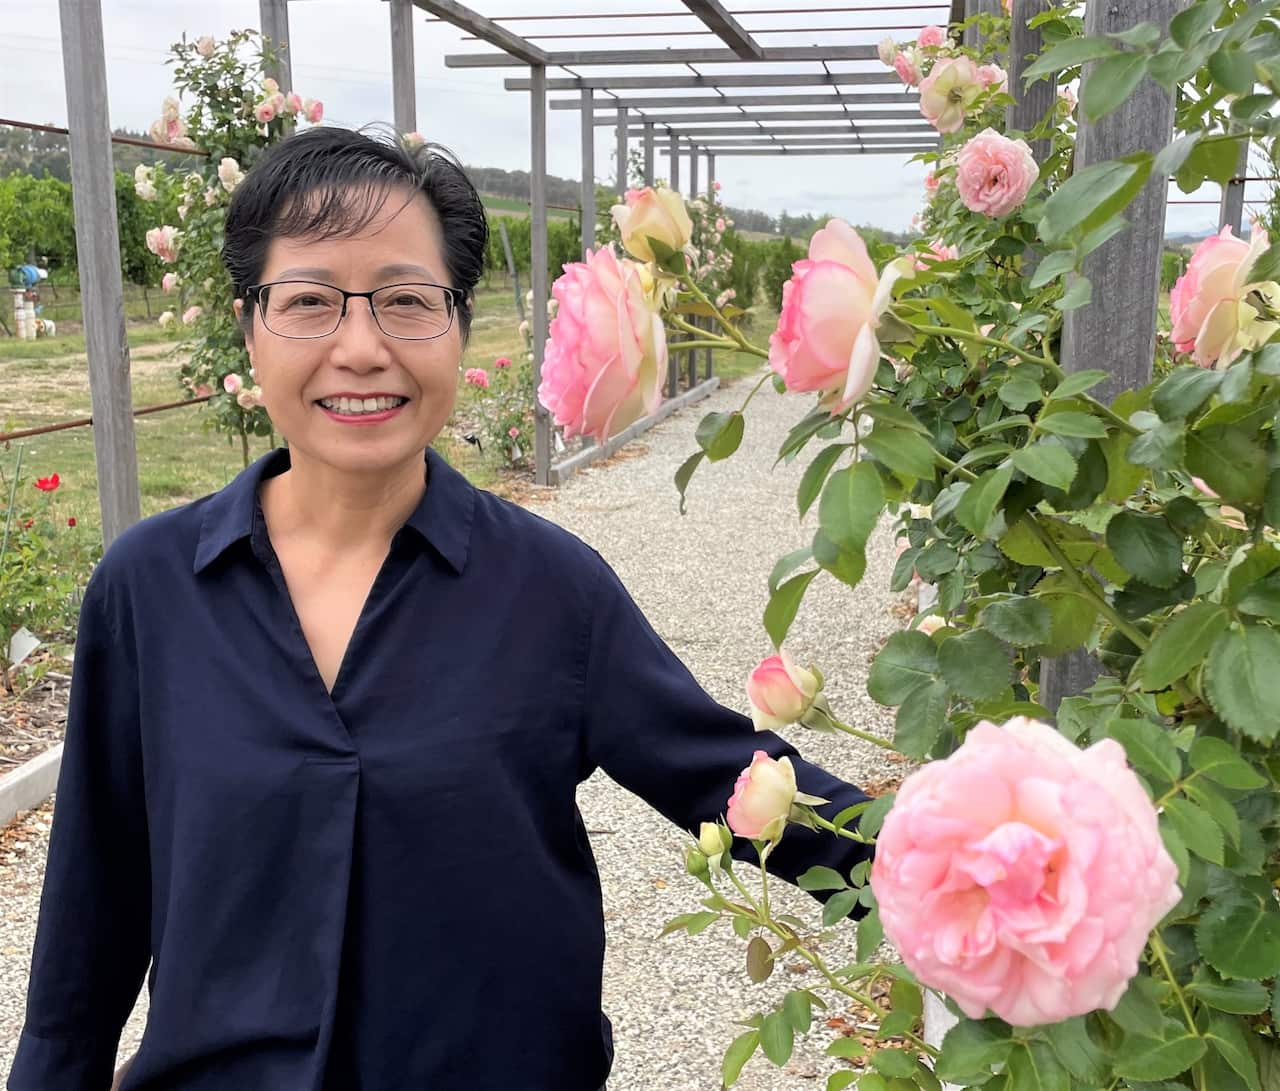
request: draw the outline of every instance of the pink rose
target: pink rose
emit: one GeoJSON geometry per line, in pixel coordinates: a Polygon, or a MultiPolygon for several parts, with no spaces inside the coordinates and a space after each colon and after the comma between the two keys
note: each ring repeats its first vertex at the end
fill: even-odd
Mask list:
{"type": "Polygon", "coordinates": [[[176,143],[184,137],[186,131],[184,123],[178,118],[165,120],[164,125],[164,137],[166,142],[171,143],[176,143]]]}
{"type": "Polygon", "coordinates": [[[943,45],[946,40],[945,32],[939,27],[935,25],[927,25],[918,33],[917,44],[923,48],[938,47],[943,45]]]}
{"type": "Polygon", "coordinates": [[[940,181],[935,171],[930,171],[927,175],[924,181],[924,186],[926,194],[926,198],[931,201],[936,195],[940,185],[940,181]]]}
{"type": "Polygon", "coordinates": [[[881,353],[875,329],[891,301],[891,286],[904,270],[894,262],[878,277],[861,238],[844,220],[833,219],[812,237],[807,259],[793,263],[793,277],[784,284],[782,308],[776,331],[770,336],[769,361],[791,392],[822,391],[821,404],[835,415],[863,396],[871,386],[881,353]]]}
{"type": "Polygon", "coordinates": [[[145,239],[147,248],[164,262],[171,263],[175,261],[177,256],[178,236],[178,230],[168,224],[160,227],[149,229],[146,233],[145,239]]]}
{"type": "Polygon", "coordinates": [[[584,262],[565,264],[565,272],[554,284],[551,292],[560,305],[546,344],[538,397],[570,439],[579,434],[592,435],[602,442],[658,407],[662,399],[662,385],[667,375],[667,346],[658,302],[653,297],[645,266],[616,256],[611,246],[587,254],[584,262]]]}
{"type": "Polygon", "coordinates": [[[471,368],[466,370],[464,378],[466,382],[482,389],[488,389],[490,384],[488,373],[483,368],[471,368]]]}
{"type": "Polygon", "coordinates": [[[713,182],[713,190],[719,193],[722,187],[722,183],[718,180],[713,182]]]}
{"type": "Polygon", "coordinates": [[[1066,111],[1068,115],[1073,114],[1077,104],[1076,94],[1073,89],[1068,85],[1060,88],[1058,92],[1058,97],[1066,105],[1066,111]]]}
{"type": "Polygon", "coordinates": [[[181,320],[184,325],[192,325],[203,314],[203,308],[197,304],[187,308],[184,312],[181,320]]]}
{"type": "Polygon", "coordinates": [[[612,206],[611,213],[621,235],[623,246],[629,254],[643,261],[655,261],[656,256],[648,240],[653,239],[674,251],[679,251],[689,243],[693,228],[683,197],[676,191],[665,187],[659,188],[646,187],[640,190],[626,190],[625,203],[612,206]]]}
{"type": "Polygon", "coordinates": [[[162,103],[162,108],[161,119],[166,122],[177,121],[180,115],[180,105],[177,99],[172,96],[166,96],[162,103]]]}
{"type": "Polygon", "coordinates": [[[509,358],[504,356],[496,358],[494,364],[495,368],[502,369],[510,367],[512,362],[509,358]]]}
{"type": "Polygon", "coordinates": [[[217,171],[217,175],[225,191],[231,193],[244,178],[244,174],[235,158],[229,157],[223,157],[220,161],[217,171]]]}
{"type": "Polygon", "coordinates": [[[893,66],[902,81],[906,84],[913,87],[919,85],[921,81],[921,74],[919,66],[919,56],[914,49],[899,52],[893,62],[893,66]]]}
{"type": "Polygon", "coordinates": [[[250,388],[243,388],[237,393],[236,398],[237,405],[243,410],[251,410],[261,405],[261,391],[259,387],[255,386],[250,388]]]}
{"type": "Polygon", "coordinates": [[[893,67],[899,51],[896,41],[890,36],[885,36],[877,43],[877,53],[881,63],[888,67],[893,67]]]}
{"type": "Polygon", "coordinates": [[[213,389],[209,383],[199,383],[193,389],[193,394],[197,397],[208,397],[212,395],[213,389]]]}
{"type": "Polygon", "coordinates": [[[726,229],[726,224],[723,217],[719,217],[715,222],[715,231],[722,234],[726,229]]]}
{"type": "Polygon", "coordinates": [[[243,383],[241,378],[238,374],[232,373],[225,376],[223,380],[223,387],[226,393],[233,395],[237,394],[242,388],[243,383]]]}
{"type": "Polygon", "coordinates": [[[303,112],[306,121],[312,124],[317,124],[323,119],[323,105],[322,101],[315,99],[306,99],[303,105],[303,112]]]}
{"type": "Polygon", "coordinates": [[[284,107],[285,111],[291,115],[296,115],[302,112],[304,107],[302,98],[296,92],[291,92],[285,95],[284,107]]]}
{"type": "Polygon", "coordinates": [[[798,722],[808,709],[820,687],[819,679],[814,673],[797,665],[786,651],[782,650],[779,654],[765,659],[749,674],[746,686],[755,730],[773,730],[798,722]]]}
{"type": "Polygon", "coordinates": [[[1253,226],[1248,243],[1234,236],[1229,224],[1216,236],[1210,236],[1199,244],[1184,274],[1177,280],[1170,294],[1171,337],[1178,351],[1193,353],[1196,363],[1203,367],[1228,365],[1246,348],[1256,348],[1276,331],[1277,323],[1264,321],[1256,308],[1246,301],[1251,292],[1260,288],[1264,296],[1271,296],[1272,282],[1262,285],[1250,284],[1253,265],[1270,244],[1266,233],[1257,225],[1253,226]]]}
{"type": "Polygon", "coordinates": [[[959,257],[958,246],[944,244],[936,239],[929,243],[928,250],[914,258],[914,269],[921,270],[938,261],[956,261],[959,257]]]}
{"type": "Polygon", "coordinates": [[[1178,901],[1177,870],[1160,837],[1155,809],[1116,741],[1108,738],[1082,752],[1048,725],[1018,716],[1003,726],[981,721],[948,759],[929,763],[906,779],[880,832],[871,878],[886,936],[922,983],[947,993],[971,1019],[991,1011],[1016,1027],[1053,1023],[1100,1008],[1113,1009],[1125,992],[1151,930],[1178,901]]]}
{"type": "Polygon", "coordinates": [[[267,99],[260,102],[255,106],[254,113],[254,117],[260,124],[265,125],[271,122],[276,117],[276,109],[271,99],[267,99]]]}
{"type": "Polygon", "coordinates": [[[157,317],[157,322],[160,327],[165,329],[169,329],[176,325],[177,319],[172,310],[165,310],[157,317]]]}
{"type": "Polygon", "coordinates": [[[968,56],[960,56],[939,61],[928,76],[920,82],[920,107],[922,115],[941,133],[956,132],[962,125],[967,111],[981,94],[982,90],[975,65],[968,56]]]}
{"type": "Polygon", "coordinates": [[[273,77],[267,77],[262,80],[261,86],[268,97],[272,96],[279,92],[279,84],[273,77]]]}
{"type": "Polygon", "coordinates": [[[728,802],[726,817],[729,827],[738,835],[746,838],[777,841],[781,836],[797,793],[797,784],[793,767],[788,757],[775,760],[762,750],[755,750],[750,766],[742,771],[737,780],[733,794],[728,802]]]}
{"type": "Polygon", "coordinates": [[[215,41],[213,37],[209,35],[203,35],[198,38],[196,44],[196,51],[202,58],[207,59],[212,56],[215,50],[215,41]]]}
{"type": "Polygon", "coordinates": [[[179,275],[173,272],[168,272],[163,275],[161,283],[162,291],[166,293],[171,293],[176,289],[179,283],[179,275]]]}
{"type": "Polygon", "coordinates": [[[956,175],[957,186],[962,201],[969,210],[991,217],[1003,216],[1020,206],[1038,175],[1038,167],[1028,145],[1021,139],[1013,140],[987,128],[973,137],[960,149],[956,175]]]}
{"type": "Polygon", "coordinates": [[[155,143],[166,143],[165,135],[166,127],[166,122],[162,119],[158,119],[151,124],[149,131],[149,137],[155,143]]]}
{"type": "Polygon", "coordinates": [[[930,613],[920,618],[916,623],[914,627],[916,630],[923,633],[927,636],[931,636],[940,629],[946,627],[946,621],[942,616],[935,613],[930,613]]]}
{"type": "Polygon", "coordinates": [[[1007,92],[1008,88],[1008,77],[1006,71],[1000,66],[996,64],[985,64],[977,67],[977,77],[983,88],[995,90],[1002,93],[1007,92]]]}
{"type": "Polygon", "coordinates": [[[508,434],[510,438],[515,439],[520,435],[520,428],[513,426],[508,429],[508,434]]]}

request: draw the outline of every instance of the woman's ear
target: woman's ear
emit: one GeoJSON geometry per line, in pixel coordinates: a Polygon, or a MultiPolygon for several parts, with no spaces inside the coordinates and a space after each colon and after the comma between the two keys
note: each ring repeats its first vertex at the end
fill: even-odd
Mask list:
{"type": "Polygon", "coordinates": [[[252,361],[253,346],[252,329],[252,323],[246,324],[243,320],[243,313],[244,301],[236,298],[233,302],[233,310],[237,323],[240,327],[245,341],[246,348],[250,355],[252,361]]]}

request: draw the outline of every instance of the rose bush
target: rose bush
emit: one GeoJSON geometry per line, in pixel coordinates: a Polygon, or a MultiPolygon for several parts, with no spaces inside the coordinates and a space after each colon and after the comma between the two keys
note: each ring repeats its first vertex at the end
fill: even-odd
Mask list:
{"type": "MultiPolygon", "coordinates": [[[[869,671],[869,695],[895,711],[892,747],[923,766],[900,790],[833,816],[760,756],[726,792],[725,822],[703,826],[685,861],[705,890],[701,911],[676,916],[666,928],[695,934],[724,921],[745,941],[749,978],[764,983],[784,952],[802,956],[820,979],[764,996],[724,1055],[723,1082],[730,1086],[755,1052],[782,1066],[825,997],[861,1005],[896,1044],[868,1053],[863,1071],[833,1070],[827,1091],[937,1088],[940,1081],[998,1091],[1264,1091],[1280,1071],[1280,631],[1280,332],[1280,250],[1261,235],[1210,239],[1174,292],[1171,336],[1156,339],[1150,384],[1103,401],[1090,392],[1109,376],[1089,360],[1063,359],[1064,315],[1091,304],[1086,258],[1128,226],[1122,213],[1151,177],[1172,175],[1183,192],[1234,177],[1242,141],[1274,141],[1280,88],[1280,4],[1191,0],[1166,30],[1146,23],[1107,38],[1083,39],[1078,11],[1055,7],[1036,17],[1048,47],[1026,78],[1056,77],[1066,91],[1028,132],[1005,131],[1003,69],[1009,21],[982,15],[982,46],[880,43],[881,60],[919,70],[923,101],[945,139],[922,158],[933,173],[921,230],[935,257],[861,247],[848,227],[828,225],[794,269],[771,348],[753,345],[693,280],[683,253],[648,261],[654,281],[679,280],[659,301],[668,328],[772,364],[736,411],[707,414],[675,481],[682,508],[699,465],[731,457],[747,437],[747,408],[762,386],[816,400],[779,447],[779,461],[809,460],[796,492],[800,517],[815,513],[811,544],[780,559],[770,576],[763,623],[778,656],[753,670],[747,693],[757,722],[845,731],[810,678],[780,653],[815,579],[860,584],[869,536],[887,513],[907,539],[891,578],[896,591],[918,578],[937,589],[929,615],[888,640],[869,671]],[[751,839],[762,864],[792,823],[863,843],[880,838],[881,854],[845,874],[814,868],[798,884],[824,894],[823,928],[856,915],[857,962],[832,968],[812,941],[819,928],[771,913],[764,871],[758,895],[732,869],[732,834],[751,839]],[[1174,137],[1164,149],[1074,170],[1074,83],[1079,76],[1081,124],[1114,112],[1146,75],[1176,96],[1174,137]],[[1054,658],[1084,648],[1104,669],[1094,685],[1050,708],[1041,675],[1054,658]],[[921,1037],[923,988],[938,992],[959,1020],[937,1047],[921,1037]],[[695,303],[716,318],[718,333],[695,329],[680,309],[695,303]],[[906,964],[873,961],[887,932],[906,964]],[[1022,147],[1044,140],[1049,152],[1034,172],[1022,147]]],[[[583,314],[575,342],[614,322],[615,304],[583,314]]],[[[859,1057],[861,1044],[837,1039],[833,1056],[859,1057]]],[[[610,412],[602,401],[592,415],[606,436],[610,412]]]]}

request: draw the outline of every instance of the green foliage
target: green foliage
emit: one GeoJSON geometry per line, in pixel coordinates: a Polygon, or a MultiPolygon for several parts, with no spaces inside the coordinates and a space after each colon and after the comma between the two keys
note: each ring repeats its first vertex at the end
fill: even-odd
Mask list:
{"type": "Polygon", "coordinates": [[[47,261],[50,271],[74,269],[76,260],[76,244],[70,184],[54,177],[35,177],[24,174],[13,174],[0,179],[0,268],[34,260],[39,264],[47,261]]]}
{"type": "Polygon", "coordinates": [[[805,252],[787,236],[779,242],[771,243],[764,264],[763,280],[766,297],[772,307],[781,310],[783,285],[792,277],[792,264],[805,256],[805,252]]]}

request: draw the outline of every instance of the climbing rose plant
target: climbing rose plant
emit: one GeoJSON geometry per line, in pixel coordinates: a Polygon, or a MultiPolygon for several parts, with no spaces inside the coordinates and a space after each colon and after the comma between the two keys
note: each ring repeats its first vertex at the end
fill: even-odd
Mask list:
{"type": "Polygon", "coordinates": [[[779,559],[768,581],[764,626],[777,652],[751,671],[746,687],[756,727],[839,731],[922,763],[898,791],[832,815],[798,785],[790,763],[760,752],[727,791],[723,820],[702,824],[685,866],[707,889],[701,911],[678,915],[667,928],[695,934],[724,922],[744,941],[747,975],[762,984],[785,955],[801,957],[820,974],[818,985],[777,989],[724,1052],[723,1082],[731,1086],[756,1052],[783,1066],[819,1008],[856,1001],[878,1020],[880,1049],[838,1038],[827,1053],[860,1064],[832,1071],[826,1091],[961,1087],[1071,1091],[1262,1091],[1280,1082],[1280,789],[1280,251],[1256,224],[1245,241],[1228,232],[1203,242],[1171,296],[1171,334],[1157,338],[1150,384],[1106,400],[1093,396],[1107,372],[1061,359],[1064,316],[1092,302],[1084,259],[1128,227],[1121,214],[1150,178],[1172,176],[1184,192],[1234,177],[1241,143],[1280,136],[1280,3],[1192,0],[1165,31],[1146,23],[1106,38],[1085,38],[1074,5],[1036,16],[1046,47],[1025,78],[1055,77],[1064,91],[1029,132],[1005,130],[1007,17],[980,16],[984,46],[967,50],[930,31],[914,43],[881,42],[880,58],[921,91],[921,110],[943,136],[926,184],[921,241],[906,253],[869,248],[839,220],[817,232],[784,291],[782,315],[767,347],[750,343],[693,277],[685,232],[622,239],[630,257],[603,250],[567,273],[567,286],[603,264],[598,305],[573,307],[562,297],[539,394],[559,424],[605,439],[657,404],[661,330],[700,337],[694,344],[753,353],[771,366],[735,411],[705,415],[694,452],[675,474],[681,509],[698,466],[730,458],[746,439],[747,406],[765,384],[815,401],[780,446],[779,461],[808,460],[795,497],[801,519],[817,511],[811,544],[779,559]],[[905,541],[890,582],[899,591],[918,578],[937,589],[928,617],[890,638],[871,665],[868,693],[896,713],[892,742],[840,721],[825,700],[820,669],[795,663],[783,645],[814,579],[861,583],[869,536],[887,512],[905,541]],[[1164,149],[1072,171],[1077,119],[1096,122],[1122,104],[1145,76],[1175,95],[1175,136],[1164,149]],[[818,866],[798,879],[824,902],[820,926],[771,911],[764,863],[794,823],[878,848],[846,875],[818,866]],[[1040,686],[1045,661],[1084,648],[1104,667],[1098,682],[1050,710],[1040,686]],[[828,967],[814,939],[853,916],[858,962],[828,967]],[[923,1040],[923,989],[938,994],[958,1020],[938,1047],[923,1040]],[[762,864],[757,892],[733,870],[735,860],[762,864]],[[694,328],[689,313],[713,315],[719,333],[694,328]],[[874,960],[886,936],[903,961],[874,960]],[[1029,147],[1041,140],[1049,153],[1034,170],[1029,147]]]}

